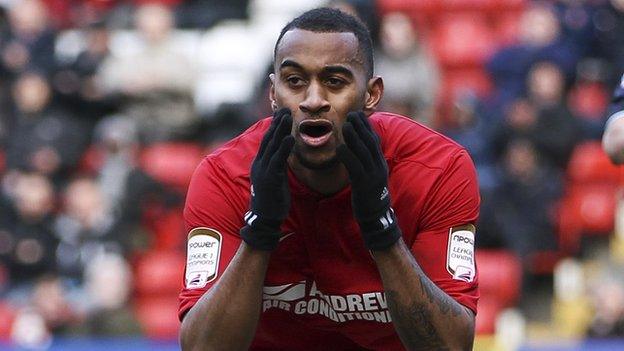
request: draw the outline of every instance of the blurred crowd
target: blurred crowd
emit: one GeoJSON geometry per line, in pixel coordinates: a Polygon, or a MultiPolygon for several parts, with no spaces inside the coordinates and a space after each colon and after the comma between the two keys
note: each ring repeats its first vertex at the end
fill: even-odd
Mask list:
{"type": "MultiPolygon", "coordinates": [[[[271,67],[271,47],[284,21],[311,6],[323,5],[326,1],[198,0],[1,0],[0,5],[0,295],[0,310],[14,312],[10,327],[3,332],[23,344],[47,342],[52,334],[77,333],[106,335],[139,333],[140,323],[132,313],[134,260],[158,246],[149,221],[164,211],[180,211],[185,191],[162,180],[141,163],[141,156],[148,147],[173,144],[194,145],[205,153],[269,113],[267,75],[271,67]],[[252,32],[266,37],[250,46],[223,39],[226,32],[233,38],[247,37],[252,32]],[[246,48],[262,48],[262,52],[246,52],[246,48]],[[238,26],[252,30],[237,32],[238,26]]],[[[382,109],[404,114],[451,137],[469,150],[477,167],[483,200],[477,246],[505,248],[517,254],[528,272],[532,253],[557,249],[556,208],[564,193],[568,162],[577,144],[600,139],[610,92],[624,71],[624,0],[586,0],[514,1],[510,34],[490,46],[479,62],[464,64],[481,70],[486,84],[449,83],[448,77],[458,64],[442,60],[431,23],[408,11],[388,11],[381,0],[334,0],[327,3],[359,16],[370,27],[376,46],[376,73],[384,77],[386,89],[382,109]]],[[[182,225],[174,227],[172,249],[184,254],[182,225]]],[[[471,37],[455,35],[452,39],[471,44],[471,37]]]]}

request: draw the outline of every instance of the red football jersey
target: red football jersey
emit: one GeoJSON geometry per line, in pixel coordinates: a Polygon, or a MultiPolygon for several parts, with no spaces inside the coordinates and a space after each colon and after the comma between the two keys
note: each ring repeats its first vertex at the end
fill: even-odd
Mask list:
{"type": "MultiPolygon", "coordinates": [[[[330,197],[320,195],[304,185],[289,171],[288,179],[291,193],[291,207],[288,217],[281,227],[282,235],[278,248],[272,253],[264,284],[262,313],[251,349],[294,350],[404,349],[392,324],[379,273],[371,254],[365,247],[352,213],[350,186],[330,197]]],[[[451,140],[405,117],[380,112],[372,115],[369,120],[381,140],[381,146],[389,167],[389,188],[393,207],[405,242],[428,277],[445,292],[463,305],[476,312],[478,296],[478,279],[474,258],[474,224],[477,220],[480,200],[475,169],[467,151],[451,140]]],[[[241,241],[239,231],[244,225],[243,217],[248,210],[250,194],[250,167],[271,118],[262,120],[203,160],[192,178],[184,212],[187,229],[190,233],[184,287],[181,292],[179,313],[180,319],[218,279],[234,255],[241,241]]]]}

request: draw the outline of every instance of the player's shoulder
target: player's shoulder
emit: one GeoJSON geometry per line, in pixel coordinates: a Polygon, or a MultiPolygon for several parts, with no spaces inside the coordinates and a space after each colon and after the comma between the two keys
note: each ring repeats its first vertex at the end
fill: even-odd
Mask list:
{"type": "Polygon", "coordinates": [[[401,162],[406,161],[417,162],[429,167],[436,168],[444,168],[450,159],[461,153],[466,153],[465,149],[460,145],[448,137],[422,124],[407,117],[387,112],[378,112],[371,115],[370,120],[372,125],[379,134],[381,138],[382,148],[387,159],[393,162],[401,162]]]}
{"type": "Polygon", "coordinates": [[[251,126],[245,131],[236,137],[230,140],[207,155],[198,167],[197,172],[217,172],[221,173],[230,180],[241,178],[248,178],[249,174],[250,166],[257,152],[259,145],[264,134],[269,127],[271,122],[271,118],[266,118],[257,122],[251,126]]]}

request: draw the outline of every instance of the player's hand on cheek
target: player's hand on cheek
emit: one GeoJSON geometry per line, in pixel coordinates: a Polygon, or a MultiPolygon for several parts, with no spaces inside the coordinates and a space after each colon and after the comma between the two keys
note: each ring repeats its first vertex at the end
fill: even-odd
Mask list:
{"type": "Polygon", "coordinates": [[[342,130],[345,143],[338,146],[337,155],[348,171],[352,189],[352,204],[354,215],[360,227],[365,245],[370,250],[382,250],[390,247],[401,237],[401,233],[397,225],[397,221],[390,202],[390,195],[387,188],[388,180],[388,167],[381,149],[379,138],[372,129],[365,114],[361,112],[349,112],[342,130]]]}
{"type": "Polygon", "coordinates": [[[286,162],[294,144],[294,139],[291,135],[292,119],[290,110],[284,108],[275,112],[272,122],[261,143],[257,154],[252,164],[250,177],[252,186],[251,192],[250,211],[246,213],[245,218],[246,226],[241,229],[240,233],[243,240],[250,246],[260,250],[270,251],[276,248],[280,237],[280,226],[288,215],[290,204],[290,195],[287,182],[286,162]]]}

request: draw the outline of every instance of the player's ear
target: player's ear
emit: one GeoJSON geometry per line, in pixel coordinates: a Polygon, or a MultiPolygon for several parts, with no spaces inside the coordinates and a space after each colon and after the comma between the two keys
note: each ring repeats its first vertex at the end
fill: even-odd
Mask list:
{"type": "Polygon", "coordinates": [[[272,110],[275,111],[277,110],[276,96],[275,91],[275,75],[276,74],[273,73],[269,74],[270,85],[269,96],[270,101],[272,110]]]}
{"type": "Polygon", "coordinates": [[[368,80],[367,87],[367,91],[365,97],[364,112],[371,113],[375,111],[377,107],[380,102],[383,95],[384,87],[383,79],[379,76],[375,76],[368,80]]]}

